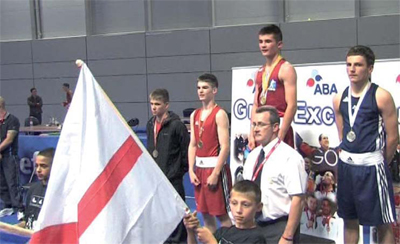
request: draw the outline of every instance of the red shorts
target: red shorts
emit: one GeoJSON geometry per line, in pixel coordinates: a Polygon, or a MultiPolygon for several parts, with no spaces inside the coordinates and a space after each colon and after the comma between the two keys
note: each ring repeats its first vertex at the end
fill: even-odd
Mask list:
{"type": "Polygon", "coordinates": [[[199,185],[194,187],[195,193],[195,198],[197,207],[197,211],[202,213],[206,213],[213,216],[219,216],[227,214],[229,209],[229,197],[230,191],[232,187],[231,175],[230,170],[228,165],[224,165],[221,172],[216,188],[210,189],[207,185],[207,179],[211,174],[214,168],[204,168],[196,167],[195,171],[196,175],[200,182],[199,185]]]}

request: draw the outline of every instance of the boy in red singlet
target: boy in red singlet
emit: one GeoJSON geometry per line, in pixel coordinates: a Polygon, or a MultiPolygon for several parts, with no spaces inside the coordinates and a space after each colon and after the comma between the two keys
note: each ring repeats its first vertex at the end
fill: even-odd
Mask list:
{"type": "Polygon", "coordinates": [[[195,198],[197,207],[197,211],[202,213],[205,226],[213,233],[216,229],[216,216],[223,227],[228,227],[232,225],[231,221],[228,215],[229,199],[229,194],[231,187],[231,175],[226,161],[229,153],[229,122],[228,117],[225,111],[215,103],[215,98],[218,88],[218,80],[213,74],[202,74],[197,81],[197,90],[199,98],[202,103],[202,107],[194,111],[190,116],[191,134],[188,152],[189,156],[189,174],[191,182],[195,188],[195,198]]]}
{"type": "MultiPolygon", "coordinates": [[[[292,147],[294,147],[294,138],[293,131],[291,124],[297,109],[296,81],[297,79],[296,71],[291,64],[281,57],[280,52],[283,46],[282,37],[282,33],[279,27],[275,25],[269,25],[259,30],[259,46],[261,53],[266,59],[266,63],[259,69],[254,78],[256,88],[255,89],[254,101],[252,109],[251,117],[251,121],[257,108],[264,105],[274,106],[278,111],[279,115],[281,118],[281,124],[278,136],[279,138],[292,147]]],[[[249,146],[251,149],[255,148],[254,136],[252,130],[250,130],[249,137],[249,146]]]]}

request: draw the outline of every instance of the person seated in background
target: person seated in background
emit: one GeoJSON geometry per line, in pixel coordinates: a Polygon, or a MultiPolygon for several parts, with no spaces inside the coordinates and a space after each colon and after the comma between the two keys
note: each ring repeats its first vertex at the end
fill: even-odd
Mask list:
{"type": "Polygon", "coordinates": [[[222,227],[216,230],[214,234],[206,227],[200,227],[200,223],[195,212],[191,214],[187,214],[184,218],[184,223],[188,233],[187,243],[192,244],[197,243],[196,238],[196,234],[199,241],[206,244],[227,243],[261,244],[266,243],[260,229],[255,222],[255,215],[262,210],[261,195],[261,191],[258,185],[251,181],[247,180],[243,180],[236,183],[233,187],[230,196],[230,207],[235,221],[235,225],[228,227],[222,227]]]}
{"type": "Polygon", "coordinates": [[[26,202],[21,216],[20,221],[17,225],[24,228],[29,229],[34,229],[35,224],[38,217],[43,204],[46,191],[50,175],[53,160],[55,152],[55,148],[48,148],[39,152],[36,158],[35,165],[35,169],[37,177],[39,181],[36,182],[31,185],[27,193],[26,202]]]}

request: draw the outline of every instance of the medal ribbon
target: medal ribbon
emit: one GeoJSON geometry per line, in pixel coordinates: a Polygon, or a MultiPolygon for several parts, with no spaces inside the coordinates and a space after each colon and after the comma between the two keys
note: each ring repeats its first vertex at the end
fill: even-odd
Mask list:
{"type": "Polygon", "coordinates": [[[163,122],[167,116],[165,115],[163,115],[163,116],[159,124],[160,124],[160,127],[158,131],[157,128],[157,123],[158,123],[156,119],[157,119],[155,116],[154,123],[154,147],[156,151],[157,146],[156,148],[158,134],[161,129],[163,122]]]}
{"type": "Polygon", "coordinates": [[[312,213],[311,212],[311,211],[307,209],[306,211],[305,209],[306,215],[308,220],[310,220],[314,221],[315,220],[314,216],[316,215],[312,213]],[[310,217],[308,212],[310,211],[311,215],[310,217]]]}
{"type": "Polygon", "coordinates": [[[276,66],[282,58],[281,54],[280,56],[279,54],[277,58],[269,70],[272,72],[268,72],[268,78],[267,75],[267,67],[264,68],[264,72],[262,78],[262,86],[263,90],[262,94],[266,97],[267,95],[269,83],[271,76],[276,66]]]}
{"type": "MultiPolygon", "coordinates": [[[[259,166],[256,171],[256,169],[257,163],[254,165],[253,172],[254,172],[253,174],[252,181],[256,181],[255,180],[260,172],[264,165],[275,150],[279,145],[281,142],[281,141],[279,138],[278,141],[276,143],[270,150],[265,158],[265,159],[259,166]]],[[[256,163],[257,161],[258,161],[257,159],[256,163]]]]}
{"type": "Polygon", "coordinates": [[[368,83],[364,88],[357,104],[354,110],[354,113],[351,112],[352,105],[351,86],[349,86],[348,91],[348,110],[349,122],[351,130],[351,132],[355,122],[355,120],[357,116],[359,109],[365,96],[367,91],[368,91],[371,84],[368,81],[368,83]]]}
{"type": "Polygon", "coordinates": [[[322,224],[325,228],[325,225],[327,225],[328,232],[329,232],[330,222],[330,220],[332,216],[327,216],[329,217],[323,217],[322,224]]]}

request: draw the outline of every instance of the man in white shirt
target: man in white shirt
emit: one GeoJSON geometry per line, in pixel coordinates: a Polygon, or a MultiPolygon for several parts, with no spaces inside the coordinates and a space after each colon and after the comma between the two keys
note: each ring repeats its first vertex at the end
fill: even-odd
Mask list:
{"type": "Polygon", "coordinates": [[[276,109],[270,106],[262,106],[257,109],[252,122],[252,127],[254,134],[255,140],[259,146],[250,153],[244,167],[244,178],[254,181],[261,186],[263,207],[261,216],[257,219],[258,225],[265,229],[263,233],[266,239],[267,243],[299,243],[299,223],[303,208],[304,195],[306,191],[307,177],[304,160],[299,153],[278,138],[280,118],[276,109]]]}

